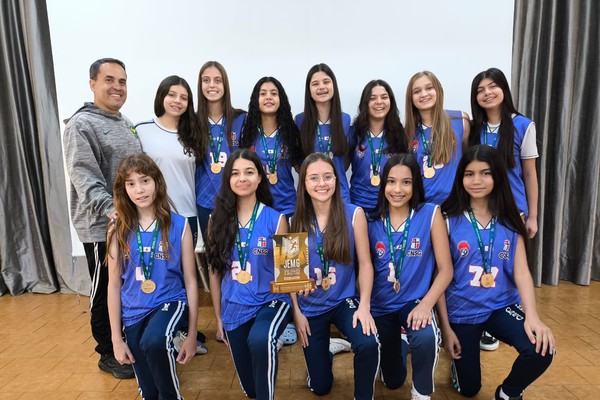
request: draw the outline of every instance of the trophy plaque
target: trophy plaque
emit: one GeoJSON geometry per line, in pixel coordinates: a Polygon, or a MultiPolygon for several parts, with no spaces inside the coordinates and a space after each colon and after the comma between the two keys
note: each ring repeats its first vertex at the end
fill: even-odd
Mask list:
{"type": "Polygon", "coordinates": [[[274,263],[274,274],[275,280],[270,282],[270,289],[272,293],[292,293],[304,290],[311,290],[315,288],[314,279],[309,279],[308,239],[308,235],[305,231],[304,233],[297,233],[279,234],[273,235],[274,263]]]}

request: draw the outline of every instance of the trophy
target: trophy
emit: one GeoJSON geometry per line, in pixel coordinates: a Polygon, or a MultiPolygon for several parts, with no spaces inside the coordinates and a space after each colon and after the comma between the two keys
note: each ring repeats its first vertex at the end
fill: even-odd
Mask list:
{"type": "Polygon", "coordinates": [[[274,274],[275,280],[270,282],[270,289],[272,293],[291,293],[303,290],[311,290],[315,288],[315,284],[314,279],[309,278],[308,236],[305,231],[304,233],[297,233],[279,234],[273,235],[274,263],[274,274]]]}

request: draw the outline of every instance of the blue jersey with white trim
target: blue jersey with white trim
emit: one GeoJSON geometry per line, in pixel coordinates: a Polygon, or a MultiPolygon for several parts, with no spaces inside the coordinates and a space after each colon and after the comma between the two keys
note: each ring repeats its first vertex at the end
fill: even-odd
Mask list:
{"type": "MultiPolygon", "coordinates": [[[[210,169],[215,160],[209,143],[204,161],[196,167],[195,180],[196,202],[198,206],[209,209],[213,209],[216,196],[220,191],[222,179],[222,172],[215,174],[210,169]]],[[[227,160],[231,153],[238,149],[241,132],[247,114],[245,112],[236,116],[231,126],[232,146],[229,147],[226,134],[223,140],[217,162],[223,169],[227,160]]],[[[210,124],[210,134],[215,145],[221,136],[221,130],[224,130],[227,124],[224,117],[216,124],[210,124]]]]}
{"type": "MultiPolygon", "coordinates": [[[[422,299],[430,289],[435,267],[435,259],[431,237],[431,228],[436,210],[439,206],[430,203],[426,203],[412,213],[404,259],[400,276],[400,293],[395,293],[393,286],[396,279],[396,274],[389,246],[385,218],[369,222],[369,239],[374,268],[374,280],[371,298],[371,314],[376,317],[394,312],[417,299],[422,299]]],[[[397,259],[402,243],[405,224],[397,231],[391,230],[397,259]]]]}
{"type": "Polygon", "coordinates": [[[251,238],[251,243],[246,243],[248,232],[248,227],[238,227],[243,247],[248,247],[248,256],[245,270],[250,273],[251,280],[245,285],[237,281],[237,275],[241,271],[237,245],[233,247],[231,259],[232,263],[225,273],[221,285],[221,316],[224,327],[227,331],[231,331],[253,318],[261,306],[272,300],[280,300],[289,304],[291,298],[286,294],[274,294],[270,292],[270,283],[274,278],[274,268],[273,235],[277,232],[281,218],[281,213],[261,203],[258,210],[251,238]]]}
{"type": "MultiPolygon", "coordinates": [[[[528,206],[521,162],[521,147],[528,128],[533,122],[529,119],[521,115],[516,115],[513,117],[514,131],[513,151],[515,162],[515,167],[511,169],[507,170],[510,186],[518,208],[522,212],[527,216],[528,214],[528,206]]],[[[485,136],[486,126],[484,125],[480,133],[480,142],[491,146],[498,147],[499,138],[498,132],[488,132],[488,143],[485,142],[485,136]]]]}
{"type": "MultiPolygon", "coordinates": [[[[430,178],[426,178],[423,174],[428,165],[428,157],[421,141],[421,136],[418,129],[414,134],[412,141],[412,149],[416,159],[420,167],[424,185],[426,201],[432,203],[440,205],[445,201],[450,193],[455,177],[458,164],[462,156],[462,144],[464,132],[463,119],[461,111],[451,111],[447,110],[446,113],[450,116],[452,129],[455,135],[456,147],[448,164],[431,164],[435,171],[435,175],[430,178]]],[[[432,148],[431,137],[431,127],[423,130],[430,152],[432,148]]]]}
{"type": "MultiPolygon", "coordinates": [[[[340,193],[345,203],[350,204],[351,202],[349,189],[349,185],[346,173],[347,168],[346,165],[346,156],[333,156],[333,161],[340,184],[340,193]]],[[[319,127],[323,143],[324,150],[326,147],[328,142],[332,140],[331,133],[331,125],[328,123],[323,124],[319,122],[319,127]]],[[[346,140],[349,141],[351,117],[347,113],[342,113],[342,124],[346,140]]],[[[304,113],[299,113],[295,118],[296,124],[300,130],[303,121],[304,113]]],[[[321,152],[318,138],[315,134],[314,152],[321,152]]]]}
{"type": "MultiPolygon", "coordinates": [[[[159,230],[154,257],[154,264],[150,278],[156,285],[155,291],[151,293],[142,293],[141,286],[144,279],[144,275],[141,265],[135,231],[129,234],[128,241],[130,252],[130,257],[126,259],[126,265],[121,275],[122,280],[121,293],[122,319],[124,326],[130,326],[140,321],[151,312],[164,303],[180,301],[187,303],[187,298],[183,275],[181,259],[181,248],[183,235],[187,224],[187,219],[181,215],[171,212],[171,224],[169,232],[168,253],[164,251],[165,247],[161,231],[159,230]]],[[[144,262],[148,265],[154,230],[152,225],[148,230],[140,232],[143,246],[144,262]]]]}
{"type": "MultiPolygon", "coordinates": [[[[517,233],[507,228],[498,221],[495,225],[495,232],[491,264],[491,272],[495,278],[494,286],[485,289],[481,284],[480,279],[484,272],[483,261],[476,235],[468,214],[464,213],[448,217],[448,224],[451,254],[454,266],[454,273],[453,278],[446,291],[446,297],[449,321],[453,323],[476,324],[486,321],[493,311],[500,309],[509,305],[520,303],[520,297],[514,279],[514,261],[518,237],[517,233]]],[[[489,223],[487,227],[478,225],[487,254],[489,245],[490,229],[489,223]]]]}
{"type": "Polygon", "coordinates": [[[282,143],[280,131],[276,131],[270,136],[265,137],[267,148],[264,148],[260,132],[251,149],[259,156],[265,172],[269,177],[270,173],[268,164],[268,160],[276,156],[276,168],[277,182],[274,184],[268,182],[269,188],[273,196],[273,208],[283,214],[290,214],[295,211],[296,195],[296,190],[292,170],[293,166],[289,157],[289,152],[286,145],[282,143]],[[277,155],[275,152],[276,142],[278,142],[277,155]]]}
{"type": "Polygon", "coordinates": [[[350,204],[345,204],[345,210],[346,220],[350,242],[350,249],[352,260],[350,264],[343,265],[331,260],[329,262],[328,276],[331,281],[331,287],[327,290],[323,290],[322,285],[324,274],[319,254],[317,248],[316,236],[314,231],[309,232],[308,236],[309,244],[309,254],[310,278],[314,279],[317,286],[316,291],[305,297],[299,295],[298,300],[301,311],[307,317],[320,315],[334,308],[347,298],[353,298],[356,294],[355,251],[354,232],[353,228],[355,215],[358,207],[350,204]]]}

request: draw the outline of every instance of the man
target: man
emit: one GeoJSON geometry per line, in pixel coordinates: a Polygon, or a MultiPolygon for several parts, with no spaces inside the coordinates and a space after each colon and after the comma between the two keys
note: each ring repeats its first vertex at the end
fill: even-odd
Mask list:
{"type": "Polygon", "coordinates": [[[129,154],[141,152],[141,144],[132,123],[119,112],[127,97],[127,79],[124,62],[110,58],[103,58],[93,63],[90,68],[90,88],[93,93],[94,103],[86,102],[66,123],[63,141],[67,167],[70,178],[70,211],[73,224],[84,247],[92,285],[90,297],[91,311],[91,330],[97,345],[95,349],[100,355],[99,368],[119,379],[133,378],[134,374],[131,365],[121,365],[114,359],[107,302],[108,270],[104,263],[106,252],[106,235],[108,223],[117,217],[112,198],[114,180],[118,165],[122,158],[129,154]]]}

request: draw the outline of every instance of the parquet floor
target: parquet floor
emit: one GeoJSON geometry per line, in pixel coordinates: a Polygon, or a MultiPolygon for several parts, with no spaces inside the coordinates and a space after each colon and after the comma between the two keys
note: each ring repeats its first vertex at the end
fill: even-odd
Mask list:
{"type": "MultiPolygon", "coordinates": [[[[26,294],[16,297],[6,296],[0,297],[0,399],[23,400],[42,399],[47,400],[138,399],[136,380],[118,380],[99,370],[89,326],[88,298],[76,295],[54,294],[48,295],[26,294]]],[[[525,399],[600,399],[600,282],[594,282],[588,287],[562,282],[557,287],[545,286],[535,289],[541,318],[554,330],[558,352],[552,365],[546,373],[525,392],[525,399]]],[[[189,365],[179,367],[182,389],[187,399],[233,400],[246,398],[240,389],[231,358],[225,345],[214,340],[215,326],[209,293],[202,293],[198,328],[208,335],[208,354],[195,357],[189,365]]],[[[276,398],[288,400],[318,398],[307,389],[305,382],[306,374],[301,347],[297,344],[281,349],[276,398]]],[[[476,399],[492,399],[495,388],[508,372],[516,353],[508,346],[501,344],[499,351],[482,353],[483,387],[476,399]]],[[[322,400],[352,399],[353,375],[351,353],[335,355],[334,364],[335,383],[331,393],[322,400]]],[[[462,397],[455,393],[449,379],[449,359],[444,353],[436,371],[436,390],[432,399],[458,399],[462,397]]],[[[395,391],[386,390],[379,381],[376,386],[376,399],[410,399],[410,380],[403,387],[395,391]]]]}

